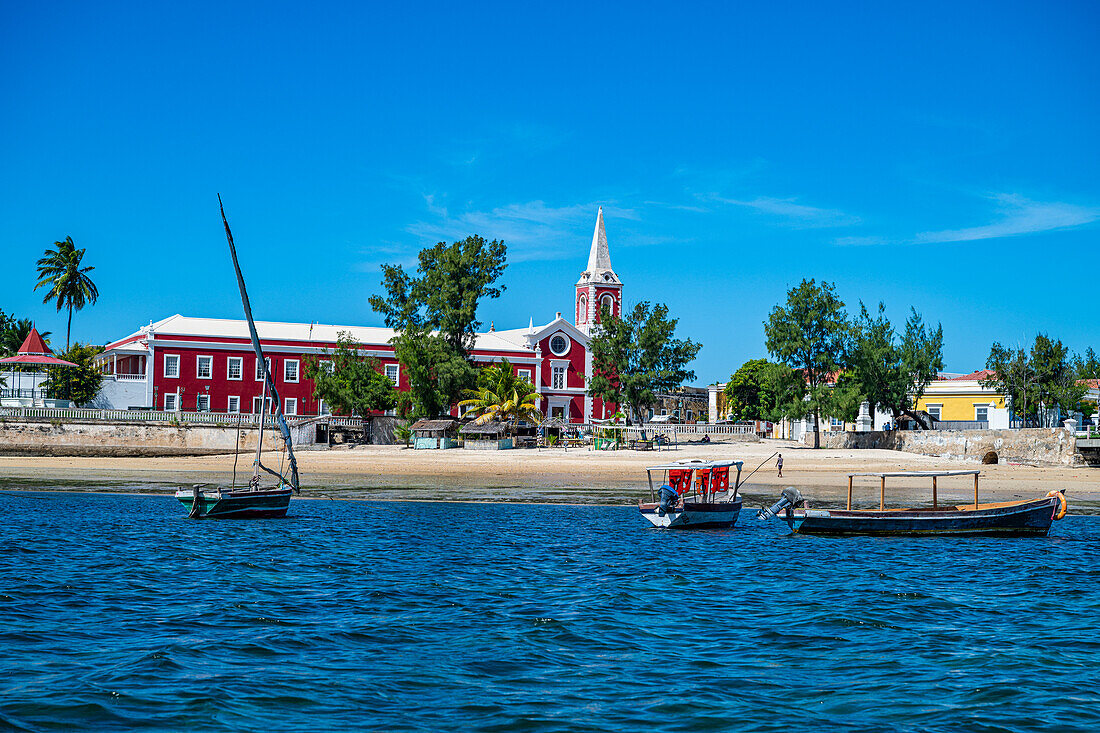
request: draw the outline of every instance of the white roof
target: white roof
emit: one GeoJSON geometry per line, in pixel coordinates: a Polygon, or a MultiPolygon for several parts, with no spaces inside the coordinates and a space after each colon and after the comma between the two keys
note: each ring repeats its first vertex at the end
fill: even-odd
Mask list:
{"type": "MultiPolygon", "coordinates": [[[[287,341],[335,343],[340,332],[348,332],[359,342],[367,346],[387,345],[395,333],[391,328],[379,327],[257,321],[256,326],[261,341],[287,341]]],[[[156,322],[114,343],[142,337],[149,333],[159,337],[164,335],[239,339],[250,340],[247,321],[243,319],[221,319],[188,317],[177,314],[156,322]]],[[[482,350],[521,352],[530,356],[534,351],[527,347],[524,341],[512,337],[512,332],[494,332],[476,334],[475,349],[482,350]]],[[[525,329],[516,330],[525,333],[525,329]]]]}

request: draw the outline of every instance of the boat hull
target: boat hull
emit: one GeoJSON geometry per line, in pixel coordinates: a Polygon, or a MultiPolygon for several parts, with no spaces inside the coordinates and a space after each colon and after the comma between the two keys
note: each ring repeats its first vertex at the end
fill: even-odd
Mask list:
{"type": "Polygon", "coordinates": [[[891,511],[788,509],[782,517],[795,533],[813,535],[842,536],[937,536],[1047,536],[1059,503],[1058,497],[1045,497],[1038,500],[998,505],[980,506],[976,509],[958,507],[942,510],[895,510],[891,511]]]}
{"type": "Polygon", "coordinates": [[[275,489],[254,491],[246,490],[229,490],[219,489],[199,492],[199,511],[194,511],[194,491],[182,490],[176,492],[176,498],[187,508],[189,515],[195,518],[222,519],[247,519],[280,518],[285,516],[288,510],[293,490],[289,487],[275,489]]]}
{"type": "Polygon", "coordinates": [[[738,497],[732,502],[686,502],[672,511],[661,513],[659,503],[639,504],[639,512],[656,527],[672,529],[720,529],[734,527],[743,504],[742,497],[738,497]]]}

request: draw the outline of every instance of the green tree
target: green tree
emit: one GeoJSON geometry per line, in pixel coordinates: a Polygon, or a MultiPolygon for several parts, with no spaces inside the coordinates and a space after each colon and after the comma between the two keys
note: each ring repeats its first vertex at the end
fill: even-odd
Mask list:
{"type": "Polygon", "coordinates": [[[939,324],[934,330],[926,327],[921,316],[913,308],[907,321],[905,334],[899,341],[892,325],[886,316],[884,304],[879,303],[877,315],[873,318],[861,302],[860,313],[853,325],[851,345],[848,358],[849,370],[838,380],[836,398],[843,403],[846,398],[841,394],[847,386],[852,388],[874,408],[891,412],[895,420],[903,414],[915,420],[927,430],[931,427],[915,409],[915,405],[942,368],[942,328],[939,324]]]}
{"type": "Polygon", "coordinates": [[[465,390],[474,386],[478,374],[468,359],[480,324],[476,309],[483,298],[499,298],[505,287],[495,285],[506,266],[506,246],[501,240],[488,241],[477,235],[449,244],[441,242],[420,252],[415,277],[398,265],[383,265],[383,286],[387,296],[370,296],[372,309],[384,316],[385,324],[397,332],[391,342],[409,380],[410,413],[416,416],[433,417],[447,413],[465,390]]]}
{"type": "Polygon", "coordinates": [[[771,362],[765,359],[753,359],[744,363],[730,378],[724,390],[726,412],[735,420],[776,420],[781,406],[792,400],[789,392],[789,367],[771,362]]]}
{"type": "Polygon", "coordinates": [[[678,320],[669,318],[667,305],[641,302],[624,318],[612,315],[605,306],[601,311],[600,324],[593,334],[590,345],[592,355],[593,373],[589,383],[589,393],[605,402],[628,406],[635,419],[641,420],[649,407],[656,403],[656,392],[669,392],[695,377],[695,372],[687,368],[702,346],[688,339],[673,338],[678,320]]]}
{"type": "Polygon", "coordinates": [[[47,303],[54,301],[58,312],[64,309],[68,309],[68,316],[66,334],[66,351],[68,351],[70,342],[72,314],[74,310],[79,311],[88,304],[94,304],[98,297],[98,290],[88,274],[95,267],[91,266],[81,266],[86,249],[77,249],[71,237],[66,237],[65,241],[54,241],[54,249],[47,249],[43,258],[39,259],[37,264],[39,280],[34,289],[49,287],[42,302],[47,303]]]}
{"type": "Polygon", "coordinates": [[[814,448],[820,447],[820,418],[830,405],[833,398],[830,382],[845,364],[849,339],[849,322],[843,309],[844,303],[836,296],[834,285],[829,283],[818,284],[812,279],[805,280],[788,292],[785,306],[778,305],[773,308],[765,325],[766,345],[769,352],[780,361],[799,371],[804,385],[798,406],[792,404],[791,409],[800,409],[802,414],[812,414],[814,419],[814,448]]]}
{"type": "Polygon", "coordinates": [[[1065,412],[1073,412],[1079,409],[1081,400],[1087,390],[1085,386],[1077,383],[1077,375],[1072,365],[1070,350],[1058,339],[1052,340],[1045,334],[1038,334],[1032,347],[1030,356],[1032,368],[1035,374],[1034,397],[1040,412],[1040,424],[1045,427],[1051,427],[1053,416],[1048,413],[1053,410],[1060,415],[1065,412]]]}
{"type": "Polygon", "coordinates": [[[99,346],[75,343],[58,358],[75,363],[77,367],[52,366],[47,368],[47,378],[44,386],[49,398],[70,400],[78,406],[84,406],[92,402],[99,392],[102,383],[103,375],[94,361],[95,356],[102,352],[103,348],[99,346]]]}
{"type": "Polygon", "coordinates": [[[314,396],[323,400],[338,414],[368,416],[371,412],[388,410],[394,407],[396,399],[396,391],[391,380],[380,371],[378,360],[361,355],[361,344],[347,332],[339,332],[336,349],[323,360],[317,357],[306,357],[304,361],[304,375],[314,383],[314,396]]]}
{"type": "Polygon", "coordinates": [[[475,424],[482,424],[492,421],[510,422],[518,420],[540,421],[542,416],[539,408],[541,397],[530,382],[516,376],[511,363],[503,359],[500,365],[490,365],[481,369],[478,375],[478,383],[476,388],[466,390],[467,399],[460,401],[459,406],[468,408],[467,414],[476,417],[475,424]]]}
{"type": "Polygon", "coordinates": [[[1100,360],[1092,347],[1088,347],[1085,352],[1084,356],[1079,355],[1074,358],[1073,363],[1073,368],[1078,379],[1100,379],[1100,360]]]}
{"type": "Polygon", "coordinates": [[[991,371],[988,377],[979,381],[983,386],[993,388],[1011,400],[1013,414],[1023,420],[1025,425],[1035,418],[1037,412],[1032,398],[1036,376],[1028,355],[1024,349],[1007,347],[998,342],[994,342],[986,362],[986,368],[991,371]]]}

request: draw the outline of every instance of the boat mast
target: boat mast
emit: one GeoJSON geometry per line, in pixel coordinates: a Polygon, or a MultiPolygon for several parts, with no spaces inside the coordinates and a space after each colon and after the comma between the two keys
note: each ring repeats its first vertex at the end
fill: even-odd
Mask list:
{"type": "MultiPolygon", "coordinates": [[[[225,232],[237,279],[253,347],[257,357],[257,363],[263,370],[265,390],[262,402],[266,403],[268,390],[272,397],[272,411],[286,447],[290,472],[291,485],[295,493],[300,493],[297,465],[293,452],[291,435],[282,412],[282,405],[267,361],[262,350],[253,318],[245,285],[237,256],[231,231],[224,212],[224,208],[219,194],[218,199],[225,232]]],[[[263,465],[259,459],[262,448],[263,418],[265,411],[265,405],[261,403],[260,420],[260,442],[258,442],[254,476],[261,469],[283,481],[283,476],[263,465]]]]}

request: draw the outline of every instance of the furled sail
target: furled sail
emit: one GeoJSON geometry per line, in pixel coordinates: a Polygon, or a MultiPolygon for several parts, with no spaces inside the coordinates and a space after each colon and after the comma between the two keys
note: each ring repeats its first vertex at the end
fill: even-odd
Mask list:
{"type": "MultiPolygon", "coordinates": [[[[224,208],[219,194],[218,199],[226,235],[237,279],[253,347],[258,360],[257,364],[262,365],[265,385],[265,390],[270,392],[273,402],[273,410],[279,430],[286,447],[290,474],[290,484],[296,493],[300,493],[297,464],[293,451],[291,435],[283,413],[282,404],[270,370],[270,366],[264,355],[255,326],[245,285],[235,249],[233,237],[224,212],[224,208]]],[[[262,470],[276,477],[281,481],[285,480],[283,476],[262,464],[260,457],[260,446],[258,446],[255,462],[256,471],[262,470]]],[[[265,400],[261,400],[260,428],[259,437],[262,445],[263,414],[266,410],[265,400]]]]}

